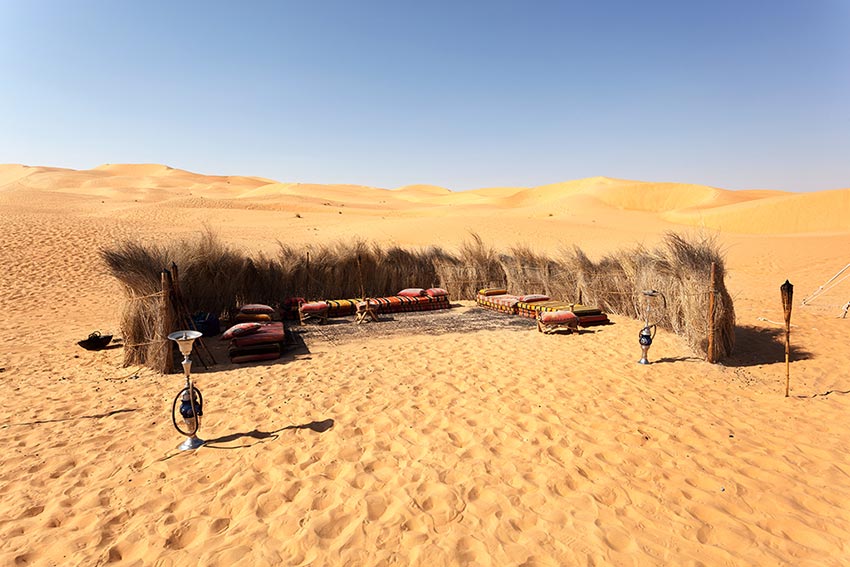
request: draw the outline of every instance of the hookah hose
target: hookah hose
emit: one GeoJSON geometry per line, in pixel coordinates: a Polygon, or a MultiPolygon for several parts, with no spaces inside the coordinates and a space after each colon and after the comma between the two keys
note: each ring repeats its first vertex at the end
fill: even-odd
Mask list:
{"type": "Polygon", "coordinates": [[[195,403],[195,398],[194,394],[197,393],[198,397],[198,403],[202,408],[203,402],[203,398],[200,390],[196,389],[190,381],[188,386],[180,391],[174,399],[172,406],[172,422],[176,430],[180,433],[189,437],[191,437],[196,434],[199,428],[199,423],[197,419],[198,413],[195,403]],[[189,390],[189,402],[192,410],[192,414],[195,418],[193,431],[189,432],[184,431],[179,425],[176,418],[177,406],[178,401],[181,400],[183,393],[189,390]]]}

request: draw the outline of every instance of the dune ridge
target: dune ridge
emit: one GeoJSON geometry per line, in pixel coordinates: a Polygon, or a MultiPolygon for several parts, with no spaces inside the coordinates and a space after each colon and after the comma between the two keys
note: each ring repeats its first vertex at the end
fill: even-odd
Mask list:
{"type": "Polygon", "coordinates": [[[829,233],[843,230],[850,226],[850,188],[802,194],[766,190],[734,191],[694,184],[648,182],[596,177],[527,188],[488,188],[458,192],[430,185],[413,185],[391,189],[349,185],[328,185],[309,183],[283,183],[261,178],[240,176],[208,176],[156,164],[105,164],[86,171],[7,164],[0,166],[0,191],[25,190],[63,191],[106,198],[142,199],[146,202],[164,202],[179,195],[258,202],[261,207],[293,209],[293,202],[314,206],[413,211],[421,210],[426,216],[443,207],[467,206],[484,210],[505,209],[516,212],[524,209],[539,214],[546,211],[571,211],[574,216],[581,216],[585,210],[595,215],[606,208],[624,212],[650,213],[672,224],[706,228],[745,234],[829,233]]]}

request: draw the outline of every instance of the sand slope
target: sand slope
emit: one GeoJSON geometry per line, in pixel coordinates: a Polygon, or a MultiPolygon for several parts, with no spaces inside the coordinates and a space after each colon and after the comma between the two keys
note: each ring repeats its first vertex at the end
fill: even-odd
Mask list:
{"type": "MultiPolygon", "coordinates": [[[[783,398],[784,364],[778,286],[789,277],[800,300],[849,261],[848,189],[800,195],[777,192],[733,192],[701,186],[595,178],[532,188],[492,188],[462,193],[426,186],[394,189],[283,183],[252,177],[206,176],[156,165],[109,165],[86,171],[0,165],[0,229],[3,265],[0,303],[9,331],[0,338],[0,380],[7,394],[0,407],[4,446],[0,476],[0,565],[17,565],[844,565],[850,561],[850,453],[845,449],[850,405],[850,320],[836,319],[837,307],[850,299],[850,288],[840,288],[811,307],[794,306],[792,398],[783,398]],[[211,444],[192,454],[178,454],[168,411],[181,379],[121,366],[121,349],[87,352],[74,344],[93,330],[116,331],[122,298],[116,284],[105,277],[96,251],[103,242],[133,236],[155,242],[195,233],[206,224],[237,246],[274,250],[278,239],[298,244],[361,236],[389,244],[456,246],[473,230],[498,247],[523,242],[548,253],[577,242],[592,254],[657,240],[664,230],[714,227],[728,254],[728,280],[738,316],[738,351],[720,366],[699,361],[680,338],[660,331],[646,367],[636,364],[638,322],[614,316],[614,324],[579,335],[546,336],[524,327],[453,331],[450,322],[426,334],[394,333],[387,324],[303,329],[304,348],[273,364],[222,365],[194,374],[207,402],[202,434],[211,444]]],[[[466,303],[443,316],[462,319],[474,307],[466,303]]]]}

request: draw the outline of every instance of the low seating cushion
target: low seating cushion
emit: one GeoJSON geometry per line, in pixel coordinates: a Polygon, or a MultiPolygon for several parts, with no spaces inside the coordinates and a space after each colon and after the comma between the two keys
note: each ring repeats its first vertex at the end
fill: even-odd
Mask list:
{"type": "Polygon", "coordinates": [[[425,295],[425,290],[422,288],[409,288],[401,290],[397,294],[397,296],[406,297],[417,297],[425,295]]]}
{"type": "Polygon", "coordinates": [[[529,303],[540,301],[546,301],[551,300],[549,296],[542,294],[530,294],[524,295],[519,297],[518,300],[529,303]]]}
{"type": "Polygon", "coordinates": [[[277,343],[284,341],[285,335],[284,327],[282,322],[267,323],[259,330],[249,335],[241,337],[234,338],[230,344],[234,347],[241,348],[255,345],[277,343]]]}
{"type": "Polygon", "coordinates": [[[538,317],[541,322],[545,324],[569,325],[578,326],[580,320],[573,312],[564,310],[557,310],[559,311],[545,312],[540,312],[538,317]]]}
{"type": "Polygon", "coordinates": [[[351,315],[355,313],[357,304],[359,300],[355,299],[340,299],[338,300],[326,300],[325,303],[327,303],[328,309],[327,315],[331,317],[337,317],[351,315]]]}
{"type": "Polygon", "coordinates": [[[305,313],[315,313],[323,311],[328,309],[328,303],[325,301],[319,301],[315,302],[305,303],[300,306],[300,310],[305,313]]]}
{"type": "Polygon", "coordinates": [[[249,335],[258,331],[264,326],[259,322],[245,322],[243,323],[239,323],[230,327],[222,334],[221,339],[228,340],[238,337],[249,335]]]}
{"type": "Polygon", "coordinates": [[[426,295],[433,297],[447,296],[449,295],[447,290],[440,288],[430,288],[425,291],[426,295]]]}
{"type": "Polygon", "coordinates": [[[252,314],[248,313],[241,313],[241,312],[236,315],[235,320],[241,322],[266,322],[271,321],[271,315],[263,313],[252,314]]]}
{"type": "Polygon", "coordinates": [[[507,294],[507,289],[503,288],[486,288],[479,290],[478,294],[485,296],[502,295],[507,294]]]}
{"type": "Polygon", "coordinates": [[[240,313],[247,314],[262,314],[271,315],[275,314],[275,310],[271,307],[267,305],[263,304],[249,304],[243,305],[240,309],[240,313]]]}

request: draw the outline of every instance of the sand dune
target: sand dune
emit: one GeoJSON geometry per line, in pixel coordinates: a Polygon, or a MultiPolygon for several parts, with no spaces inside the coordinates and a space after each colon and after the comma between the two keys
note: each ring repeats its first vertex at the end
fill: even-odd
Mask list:
{"type": "MultiPolygon", "coordinates": [[[[798,302],[850,260],[850,189],[796,195],[770,191],[736,192],[704,186],[595,178],[531,188],[492,188],[457,193],[425,185],[394,189],[286,183],[251,177],[207,176],[156,165],[108,165],[85,171],[0,165],[1,308],[8,328],[0,339],[0,378],[7,394],[0,410],[5,449],[0,473],[0,565],[796,565],[844,565],[850,562],[850,454],[845,448],[850,404],[849,319],[835,318],[850,289],[840,288],[810,308],[798,302]],[[651,349],[652,366],[638,366],[637,321],[613,316],[614,324],[578,335],[543,335],[523,327],[452,331],[449,323],[427,334],[392,331],[395,321],[357,327],[349,323],[303,329],[304,347],[273,364],[194,366],[206,403],[202,434],[211,444],[190,455],[173,450],[180,441],[167,416],[181,379],[121,365],[121,348],[89,353],[74,344],[93,330],[117,332],[123,295],[105,274],[97,252],[102,243],[132,236],[155,242],[193,234],[207,225],[231,243],[255,250],[275,250],[278,240],[297,245],[363,237],[385,244],[458,246],[472,229],[498,248],[522,242],[547,253],[578,243],[592,255],[657,240],[665,230],[714,230],[727,253],[727,284],[736,302],[738,349],[732,358],[714,366],[697,359],[680,337],[661,331],[651,349]],[[787,277],[795,284],[791,398],[784,398],[784,355],[778,287],[787,277]]],[[[459,321],[475,307],[466,302],[443,315],[459,321]]]]}
{"type": "MultiPolygon", "coordinates": [[[[850,188],[806,194],[792,194],[776,191],[733,191],[693,184],[643,182],[597,177],[528,188],[487,188],[456,193],[444,188],[427,185],[412,185],[391,190],[353,185],[327,185],[303,183],[281,183],[254,177],[207,176],[155,164],[110,164],[83,171],[14,165],[0,165],[0,190],[18,189],[69,192],[107,198],[137,199],[150,203],[191,196],[221,200],[232,199],[255,201],[260,208],[295,210],[297,203],[315,210],[316,206],[329,207],[328,213],[339,213],[335,208],[356,207],[361,209],[421,211],[427,215],[434,215],[435,207],[466,206],[483,210],[506,209],[518,217],[526,209],[529,213],[570,212],[576,217],[606,214],[604,207],[618,211],[652,213],[652,221],[662,219],[669,223],[746,234],[825,233],[846,231],[850,226],[850,188]]],[[[244,203],[233,208],[247,208],[244,203]]]]}

